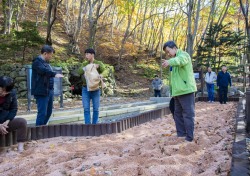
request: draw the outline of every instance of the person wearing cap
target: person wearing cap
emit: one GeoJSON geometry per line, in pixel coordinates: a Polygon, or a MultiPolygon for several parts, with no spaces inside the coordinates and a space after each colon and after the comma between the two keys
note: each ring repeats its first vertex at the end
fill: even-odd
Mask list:
{"type": "Polygon", "coordinates": [[[165,67],[172,66],[171,77],[171,94],[174,98],[174,102],[175,106],[174,111],[174,117],[176,128],[178,138],[179,137],[185,137],[185,140],[190,142],[193,141],[194,135],[194,128],[195,106],[195,98],[194,94],[197,90],[196,84],[193,73],[193,69],[192,62],[191,58],[188,53],[178,48],[174,41],[169,41],[164,44],[163,48],[164,52],[171,58],[168,60],[162,60],[162,66],[165,67]]]}
{"type": "Polygon", "coordinates": [[[53,104],[54,86],[54,77],[59,78],[63,77],[63,75],[62,74],[58,74],[52,70],[52,68],[49,63],[49,62],[52,58],[53,52],[54,54],[54,50],[51,45],[50,47],[49,45],[44,45],[41,50],[41,55],[37,56],[33,61],[32,66],[32,73],[31,90],[31,94],[35,96],[34,97],[36,100],[37,107],[37,111],[36,126],[45,125],[47,124],[52,113],[53,104]]]}
{"type": "Polygon", "coordinates": [[[85,124],[91,124],[90,107],[90,101],[92,100],[93,107],[92,124],[97,124],[98,122],[99,115],[100,97],[100,89],[94,90],[95,91],[90,91],[88,90],[86,80],[84,74],[84,68],[89,64],[95,64],[96,67],[99,74],[101,74],[104,72],[105,68],[104,64],[101,61],[95,60],[95,50],[91,48],[89,48],[85,50],[85,54],[86,60],[83,61],[78,70],[78,74],[81,76],[82,82],[82,102],[84,110],[84,118],[85,124]]]}
{"type": "Polygon", "coordinates": [[[157,76],[159,75],[155,75],[155,77],[152,82],[152,86],[154,91],[154,96],[157,97],[157,96],[161,97],[161,92],[162,84],[162,80],[157,76]]]}
{"type": "Polygon", "coordinates": [[[18,151],[21,152],[24,150],[24,143],[27,139],[27,122],[25,119],[21,118],[15,118],[18,108],[16,93],[14,89],[14,82],[12,78],[5,76],[0,76],[0,135],[5,135],[12,131],[17,131],[17,133],[18,151]]]}

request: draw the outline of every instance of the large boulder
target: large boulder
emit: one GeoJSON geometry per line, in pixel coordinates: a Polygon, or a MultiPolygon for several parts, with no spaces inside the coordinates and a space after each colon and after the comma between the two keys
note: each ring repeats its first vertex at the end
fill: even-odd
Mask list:
{"type": "Polygon", "coordinates": [[[170,93],[171,95],[170,88],[169,86],[163,86],[162,89],[162,96],[170,97],[171,96],[170,93]]]}

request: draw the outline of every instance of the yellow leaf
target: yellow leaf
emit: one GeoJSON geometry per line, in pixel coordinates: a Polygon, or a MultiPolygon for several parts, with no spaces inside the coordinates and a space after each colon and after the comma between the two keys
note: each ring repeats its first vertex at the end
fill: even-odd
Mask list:
{"type": "Polygon", "coordinates": [[[52,149],[56,147],[54,146],[56,145],[52,144],[50,145],[50,149],[52,149]]]}
{"type": "Polygon", "coordinates": [[[94,176],[96,173],[95,169],[93,168],[95,167],[91,167],[90,172],[91,175],[94,176]]]}

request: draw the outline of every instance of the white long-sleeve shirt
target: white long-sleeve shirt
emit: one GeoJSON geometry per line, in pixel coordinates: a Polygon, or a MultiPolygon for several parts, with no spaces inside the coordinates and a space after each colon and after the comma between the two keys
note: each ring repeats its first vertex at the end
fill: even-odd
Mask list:
{"type": "Polygon", "coordinates": [[[205,82],[209,84],[215,84],[213,83],[217,80],[217,76],[215,72],[211,71],[210,75],[209,72],[206,73],[205,78],[205,82]]]}

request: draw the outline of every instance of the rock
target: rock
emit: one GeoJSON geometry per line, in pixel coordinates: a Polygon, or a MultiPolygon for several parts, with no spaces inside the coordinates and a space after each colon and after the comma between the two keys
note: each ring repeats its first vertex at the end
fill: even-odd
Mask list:
{"type": "Polygon", "coordinates": [[[63,86],[63,92],[66,92],[71,90],[72,89],[68,86],[63,86]]]}
{"type": "Polygon", "coordinates": [[[15,82],[27,81],[25,80],[27,80],[26,76],[20,76],[15,78],[15,82]]]}
{"type": "Polygon", "coordinates": [[[219,165],[215,171],[216,175],[219,175],[221,172],[221,167],[219,165]]]}
{"type": "Polygon", "coordinates": [[[206,171],[203,170],[205,169],[199,168],[197,172],[199,173],[197,174],[200,174],[206,171]]]}
{"type": "Polygon", "coordinates": [[[104,171],[104,174],[108,176],[112,176],[112,172],[110,171],[104,171]]]}
{"type": "Polygon", "coordinates": [[[106,88],[104,91],[105,94],[110,96],[114,95],[114,91],[110,88],[106,88]]]}
{"type": "Polygon", "coordinates": [[[23,68],[18,72],[19,76],[27,77],[26,76],[26,72],[25,68],[23,68]]]}
{"type": "Polygon", "coordinates": [[[92,164],[95,166],[101,166],[101,162],[97,162],[92,164]]]}
{"type": "Polygon", "coordinates": [[[68,68],[67,67],[63,67],[62,69],[62,73],[65,74],[69,74],[70,72],[68,68]]]}
{"type": "Polygon", "coordinates": [[[22,98],[27,97],[27,91],[22,91],[24,92],[19,92],[18,95],[18,97],[24,97],[22,98]]]}
{"type": "Polygon", "coordinates": [[[68,77],[66,76],[62,78],[62,82],[63,86],[67,85],[71,85],[71,84],[68,77]]]}
{"type": "Polygon", "coordinates": [[[138,175],[143,175],[143,171],[141,167],[139,167],[138,170],[138,175]]]}
{"type": "Polygon", "coordinates": [[[26,81],[22,81],[20,82],[19,82],[18,86],[18,90],[27,90],[27,82],[26,81]]]}
{"type": "Polygon", "coordinates": [[[80,171],[84,171],[90,168],[90,166],[88,165],[83,165],[80,170],[80,171]]]}
{"type": "Polygon", "coordinates": [[[15,78],[19,76],[18,73],[18,72],[13,71],[8,75],[6,76],[9,76],[14,79],[15,78]]]}
{"type": "MultiPolygon", "coordinates": [[[[168,86],[163,86],[161,90],[162,97],[163,96],[169,97],[170,95],[170,87],[168,86]]],[[[153,90],[152,89],[152,91],[153,91],[153,90]]]]}

